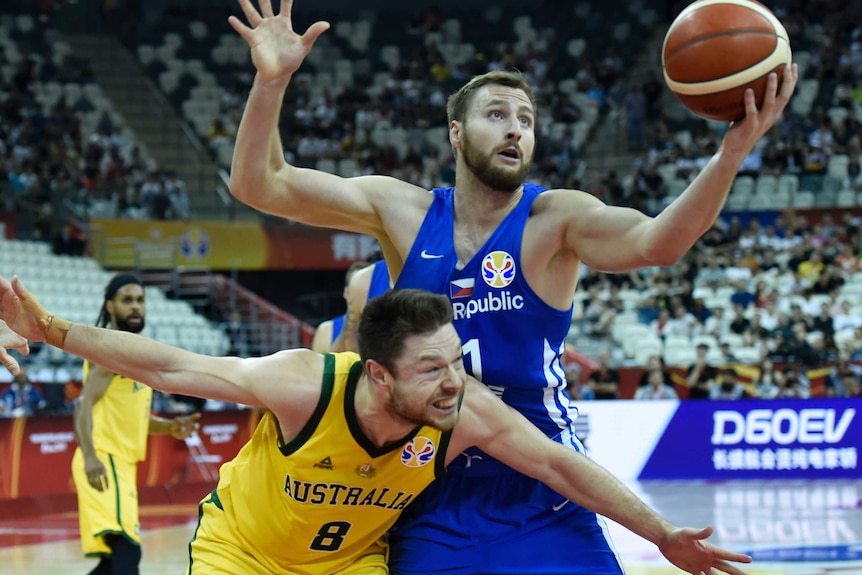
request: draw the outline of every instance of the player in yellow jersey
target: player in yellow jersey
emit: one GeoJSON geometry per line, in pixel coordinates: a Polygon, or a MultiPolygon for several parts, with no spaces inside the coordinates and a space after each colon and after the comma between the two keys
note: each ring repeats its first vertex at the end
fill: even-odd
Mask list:
{"type": "Polygon", "coordinates": [[[657,514],[605,470],[581,454],[551,440],[464,371],[461,343],[452,323],[453,313],[447,297],[415,289],[394,290],[368,303],[358,322],[359,356],[351,352],[322,355],[304,349],[286,350],[264,358],[216,358],[198,355],[134,335],[74,324],[48,313],[16,278],[11,283],[0,277],[0,316],[14,331],[33,341],[44,341],[163,390],[265,407],[270,411],[235,459],[222,467],[218,488],[202,502],[198,528],[190,546],[190,575],[384,575],[388,573],[384,535],[404,507],[467,447],[475,446],[521,472],[546,483],[568,499],[612,519],[657,545],[670,562],[693,575],[721,570],[734,575],[743,574],[731,561],[750,562],[750,557],[721,549],[705,541],[712,529],[677,528],[657,514]]]}
{"type": "MultiPolygon", "coordinates": [[[[100,366],[85,362],[83,391],[76,404],[74,421],[78,446],[73,457],[72,474],[78,496],[79,518],[82,547],[85,555],[102,558],[90,574],[99,575],[136,575],[141,558],[136,477],[137,462],[145,459],[148,434],[170,434],[179,439],[185,439],[196,429],[198,414],[168,420],[151,414],[152,388],[100,366]]],[[[146,310],[144,289],[139,279],[131,274],[118,274],[112,278],[106,287],[102,308],[97,323],[101,327],[138,334],[144,327],[146,310]]]]}

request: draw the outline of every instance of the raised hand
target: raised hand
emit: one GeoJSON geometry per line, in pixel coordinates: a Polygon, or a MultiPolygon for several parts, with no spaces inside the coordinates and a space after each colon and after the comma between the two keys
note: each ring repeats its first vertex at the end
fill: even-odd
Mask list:
{"type": "Polygon", "coordinates": [[[710,526],[702,529],[680,528],[674,529],[659,546],[661,553],[675,566],[693,575],[708,574],[721,571],[731,575],[746,575],[743,571],[730,562],[748,563],[752,560],[750,556],[723,549],[705,541],[713,532],[713,528],[710,526]]]}
{"type": "Polygon", "coordinates": [[[782,83],[779,88],[777,75],[773,73],[769,76],[763,102],[759,110],[756,106],[753,90],[746,90],[744,97],[746,114],[744,119],[733,123],[724,138],[723,148],[729,152],[741,156],[740,160],[750,152],[754,146],[778,120],[793,94],[798,78],[798,69],[796,63],[784,69],[782,83]]]}
{"type": "Polygon", "coordinates": [[[283,0],[280,14],[274,14],[271,0],[260,0],[260,13],[255,9],[250,0],[238,0],[248,21],[248,27],[235,16],[229,16],[229,24],[244,38],[251,48],[252,60],[257,70],[260,81],[266,83],[277,80],[287,80],[297,70],[319,36],[329,28],[329,22],[318,21],[311,25],[303,36],[298,34],[293,29],[291,17],[292,0],[283,0]]]}
{"type": "Polygon", "coordinates": [[[40,342],[45,341],[44,321],[49,316],[36,299],[21,283],[16,275],[11,282],[0,276],[0,320],[4,321],[12,331],[31,341],[40,342]]]}

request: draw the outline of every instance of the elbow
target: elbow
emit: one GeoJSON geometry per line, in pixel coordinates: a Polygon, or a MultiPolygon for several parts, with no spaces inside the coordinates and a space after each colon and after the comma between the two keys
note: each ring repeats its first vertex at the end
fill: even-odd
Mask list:
{"type": "Polygon", "coordinates": [[[247,204],[250,196],[247,191],[251,187],[232,176],[230,179],[228,188],[231,195],[238,200],[247,204]]]}
{"type": "Polygon", "coordinates": [[[676,264],[685,253],[680,251],[673,246],[663,245],[659,245],[645,251],[643,259],[650,266],[670,267],[676,264]]]}

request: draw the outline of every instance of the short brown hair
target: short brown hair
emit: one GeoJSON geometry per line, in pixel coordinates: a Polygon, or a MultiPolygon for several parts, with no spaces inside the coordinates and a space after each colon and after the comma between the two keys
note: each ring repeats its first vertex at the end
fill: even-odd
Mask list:
{"type": "Polygon", "coordinates": [[[452,307],[447,297],[418,289],[397,289],[391,290],[369,302],[364,309],[358,323],[358,352],[363,363],[371,358],[394,374],[394,364],[403,352],[405,339],[413,335],[430,334],[453,320],[452,307]]]}
{"type": "Polygon", "coordinates": [[[521,90],[529,97],[535,115],[536,111],[536,103],[532,89],[522,74],[517,71],[508,71],[496,70],[474,77],[447,99],[447,117],[448,123],[455,121],[463,122],[466,115],[467,108],[478,90],[487,85],[498,85],[521,90]]]}

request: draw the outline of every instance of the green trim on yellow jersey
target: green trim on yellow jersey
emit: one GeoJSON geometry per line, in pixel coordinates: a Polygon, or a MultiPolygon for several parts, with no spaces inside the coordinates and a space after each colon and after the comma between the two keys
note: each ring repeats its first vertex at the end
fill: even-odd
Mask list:
{"type": "MultiPolygon", "coordinates": [[[[317,427],[326,411],[331,399],[334,384],[335,372],[335,356],[329,353],[324,355],[324,372],[320,399],[312,415],[307,423],[295,438],[279,447],[282,454],[288,456],[292,454],[305,444],[314,433],[317,427]]],[[[281,432],[278,428],[278,436],[281,437],[281,432]]],[[[273,418],[277,426],[277,419],[273,418]]]]}

